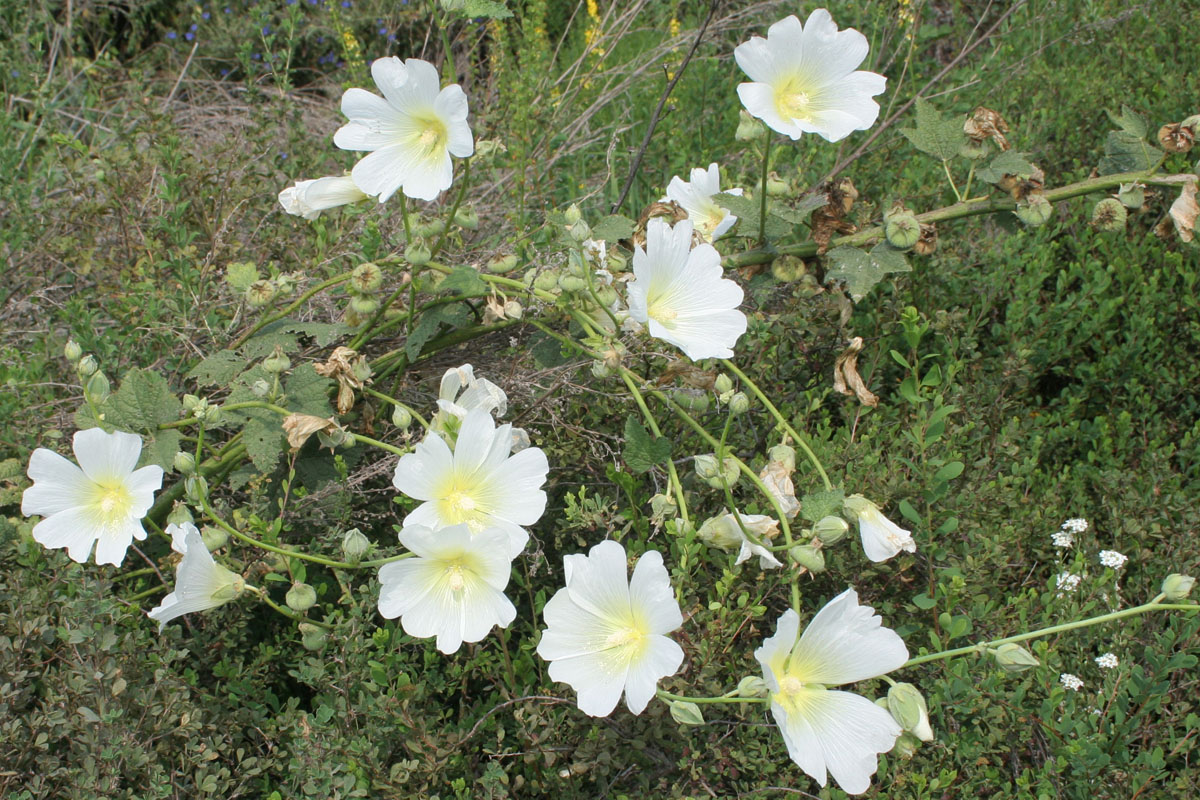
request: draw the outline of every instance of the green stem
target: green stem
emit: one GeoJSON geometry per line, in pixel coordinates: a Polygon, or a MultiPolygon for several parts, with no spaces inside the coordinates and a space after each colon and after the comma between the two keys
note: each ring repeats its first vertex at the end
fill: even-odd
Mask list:
{"type": "Polygon", "coordinates": [[[125,598],[127,602],[133,603],[150,596],[159,592],[165,591],[168,587],[164,585],[160,584],[126,598],[125,598]]]}
{"type": "Polygon", "coordinates": [[[409,412],[412,416],[424,429],[428,430],[431,424],[415,410],[411,407],[385,394],[365,386],[361,389],[363,393],[402,408],[409,412]]]}
{"type": "Polygon", "coordinates": [[[431,250],[431,258],[436,257],[445,243],[456,215],[470,182],[470,175],[471,159],[467,158],[465,162],[458,193],[446,219],[444,228],[436,244],[431,250]]]}
{"type": "Polygon", "coordinates": [[[752,392],[764,405],[780,425],[793,439],[816,469],[824,485],[826,491],[832,490],[833,486],[820,461],[805,439],[790,424],[777,408],[752,380],[731,361],[722,358],[722,363],[734,373],[752,392]]]}
{"type": "Polygon", "coordinates": [[[766,247],[766,237],[765,233],[767,217],[767,185],[769,166],[769,158],[771,138],[769,133],[764,139],[763,152],[763,161],[760,190],[760,208],[759,247],[766,247]]]}
{"type": "Polygon", "coordinates": [[[368,444],[400,456],[406,455],[408,451],[386,443],[361,434],[349,433],[358,442],[368,444]]]}
{"type": "Polygon", "coordinates": [[[346,272],[324,281],[301,294],[297,299],[278,312],[262,319],[249,330],[232,343],[228,349],[235,349],[243,344],[263,328],[272,323],[284,318],[298,308],[306,301],[319,292],[350,279],[352,273],[346,272]]]}
{"type": "Polygon", "coordinates": [[[961,203],[963,199],[963,195],[959,190],[949,168],[949,160],[943,160],[942,165],[948,181],[957,201],[961,203]]]}
{"type": "MultiPolygon", "coordinates": [[[[619,367],[621,376],[631,393],[642,414],[655,437],[660,438],[662,434],[657,422],[632,378],[632,372],[623,367],[619,367]]],[[[682,488],[682,484],[673,461],[667,460],[669,480],[674,492],[679,510],[686,527],[689,523],[689,516],[685,497],[682,488]]]]}
{"type": "Polygon", "coordinates": [[[656,693],[659,698],[665,701],[678,701],[702,704],[745,703],[768,703],[768,698],[752,697],[738,697],[731,694],[713,697],[691,697],[674,694],[660,689],[656,693]]]}
{"type": "Polygon", "coordinates": [[[214,511],[206,498],[201,498],[200,505],[205,514],[224,530],[237,539],[246,544],[271,552],[308,561],[337,569],[349,570],[361,568],[362,564],[351,564],[280,547],[261,541],[241,532],[227,522],[214,511]]]}
{"type": "Polygon", "coordinates": [[[1020,642],[1112,621],[1157,610],[1170,610],[1193,611],[1200,609],[1200,604],[1176,604],[1162,603],[1162,594],[1149,603],[1096,617],[1053,626],[1035,631],[935,653],[915,657],[907,661],[901,668],[913,666],[923,663],[974,653],[979,653],[1004,644],[1020,642]]]}

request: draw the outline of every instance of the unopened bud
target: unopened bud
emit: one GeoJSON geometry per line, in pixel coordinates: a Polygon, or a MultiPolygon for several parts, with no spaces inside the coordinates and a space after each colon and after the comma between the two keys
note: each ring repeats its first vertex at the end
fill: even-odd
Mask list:
{"type": "Polygon", "coordinates": [[[885,235],[889,244],[900,250],[907,250],[915,246],[921,237],[921,225],[915,215],[901,204],[897,204],[885,217],[885,235]]]}
{"type": "Polygon", "coordinates": [[[758,676],[747,676],[740,680],[737,687],[737,696],[744,697],[767,697],[769,694],[769,690],[763,678],[758,676]]]}
{"type": "Polygon", "coordinates": [[[88,378],[85,388],[85,392],[88,398],[92,403],[101,404],[105,402],[110,395],[111,388],[109,381],[103,372],[97,371],[88,378]]]}
{"type": "Polygon", "coordinates": [[[78,374],[85,378],[90,376],[98,370],[98,363],[96,359],[93,355],[89,354],[80,358],[76,366],[78,374]]]}
{"type": "Polygon", "coordinates": [[[768,176],[766,186],[767,196],[776,197],[786,196],[790,190],[788,182],[784,180],[775,172],[771,172],[768,176]]]}
{"type": "Polygon", "coordinates": [[[581,221],[582,217],[581,211],[576,204],[572,204],[564,213],[565,222],[568,226],[572,226],[581,221]]]}
{"type": "Polygon", "coordinates": [[[784,468],[789,473],[795,470],[795,450],[791,446],[784,444],[772,446],[768,452],[768,460],[780,463],[784,468]]]}
{"type": "Polygon", "coordinates": [[[1031,194],[1023,201],[1018,202],[1015,214],[1021,222],[1030,227],[1039,227],[1049,221],[1053,214],[1053,206],[1042,194],[1031,194]]]}
{"type": "Polygon", "coordinates": [[[350,282],[354,289],[361,294],[372,294],[382,286],[383,278],[383,271],[379,266],[371,262],[366,262],[359,265],[353,270],[350,282]]]}
{"type": "Polygon", "coordinates": [[[195,457],[190,453],[181,451],[176,453],[173,463],[175,470],[184,475],[190,475],[195,471],[196,465],[195,457]]]}
{"type": "Polygon", "coordinates": [[[539,290],[549,292],[559,287],[558,286],[559,275],[553,270],[541,270],[535,277],[533,283],[534,288],[539,290]]]}
{"type": "Polygon", "coordinates": [[[607,257],[606,262],[608,267],[612,272],[617,273],[625,271],[628,265],[628,261],[622,254],[610,250],[607,257]]]}
{"type": "Polygon", "coordinates": [[[1195,578],[1181,574],[1171,574],[1162,582],[1161,591],[1165,596],[1166,601],[1177,602],[1188,597],[1195,584],[1195,578]]]}
{"type": "Polygon", "coordinates": [[[478,214],[471,208],[461,207],[455,212],[454,219],[455,223],[461,227],[468,230],[476,230],[479,225],[479,219],[478,214]]]}
{"type": "Polygon", "coordinates": [[[672,399],[685,409],[691,411],[702,413],[708,410],[710,403],[709,394],[698,390],[686,389],[677,389],[671,392],[672,399]]]}
{"type": "Polygon", "coordinates": [[[302,623],[297,626],[301,636],[302,646],[307,650],[314,652],[318,652],[323,649],[326,643],[328,635],[328,631],[320,626],[309,623],[302,623]]]}
{"type": "Polygon", "coordinates": [[[564,274],[558,278],[557,284],[564,292],[583,292],[588,287],[584,278],[568,274],[564,274]]]}
{"type": "Polygon", "coordinates": [[[704,725],[705,721],[702,713],[698,705],[692,702],[671,700],[669,703],[670,712],[673,719],[680,724],[695,726],[704,725]]]}
{"type": "Polygon", "coordinates": [[[271,391],[271,386],[265,379],[258,379],[251,385],[251,390],[254,395],[259,398],[265,398],[271,391]]]}
{"type": "Polygon", "coordinates": [[[762,123],[743,109],[739,114],[739,122],[735,134],[736,141],[751,141],[762,138],[766,135],[766,129],[762,123]]]}
{"type": "Polygon", "coordinates": [[[520,262],[519,258],[514,254],[508,254],[503,256],[499,256],[489,260],[486,265],[487,271],[496,274],[504,274],[510,272],[518,266],[520,262]]]}
{"type": "Polygon", "coordinates": [[[270,303],[276,296],[276,287],[273,282],[266,280],[257,280],[250,285],[246,290],[245,295],[245,299],[248,305],[253,308],[257,308],[262,307],[270,303]]]}
{"type": "Polygon", "coordinates": [[[897,683],[890,687],[887,697],[888,709],[892,716],[901,727],[910,732],[922,741],[931,741],[934,737],[929,721],[927,705],[922,693],[911,683],[897,683]]]}
{"type": "Polygon", "coordinates": [[[285,597],[285,601],[289,608],[298,612],[304,612],[311,608],[316,604],[317,598],[316,593],[314,588],[306,583],[296,582],[289,590],[285,597]]]}
{"type": "Polygon", "coordinates": [[[613,287],[606,285],[595,287],[595,299],[602,307],[610,308],[616,303],[617,297],[616,291],[613,287]]]}
{"type": "Polygon", "coordinates": [[[262,369],[269,374],[280,374],[291,368],[291,361],[284,353],[281,346],[277,345],[272,354],[262,361],[262,369]]]}
{"type": "Polygon", "coordinates": [[[206,479],[201,475],[191,475],[184,480],[185,494],[190,504],[198,506],[202,505],[206,499],[208,494],[208,487],[206,479]]]}
{"type": "Polygon", "coordinates": [[[993,657],[998,665],[1006,672],[1017,673],[1039,666],[1040,661],[1023,647],[1015,643],[1006,643],[988,651],[993,657]]]}
{"type": "Polygon", "coordinates": [[[905,731],[896,739],[895,744],[890,752],[895,755],[904,759],[911,759],[919,747],[919,741],[911,732],[905,731]]]}
{"type": "Polygon", "coordinates": [[[418,239],[408,244],[405,250],[404,257],[407,262],[414,266],[423,266],[429,263],[432,257],[430,249],[426,243],[422,240],[418,239]]]}
{"type": "Polygon", "coordinates": [[[722,395],[728,392],[731,392],[733,388],[733,382],[729,375],[722,373],[717,376],[714,382],[714,390],[718,395],[722,395]]]}
{"type": "Polygon", "coordinates": [[[82,356],[82,347],[72,339],[67,342],[64,348],[64,356],[69,362],[74,363],[80,360],[82,356]]]}
{"type": "Polygon", "coordinates": [[[206,526],[201,532],[201,536],[206,548],[211,552],[215,551],[224,546],[228,543],[229,537],[228,533],[221,528],[206,526]]]}
{"type": "Polygon", "coordinates": [[[510,299],[504,303],[503,309],[506,318],[516,320],[522,319],[523,314],[523,308],[520,302],[514,299],[510,299]]]}
{"type": "Polygon", "coordinates": [[[413,420],[411,412],[404,406],[397,405],[393,407],[391,419],[393,424],[398,428],[402,430],[407,429],[411,424],[413,420]]]}
{"type": "Polygon", "coordinates": [[[350,300],[349,306],[356,314],[364,316],[374,314],[378,309],[380,305],[379,301],[374,297],[359,295],[353,295],[350,300]]]}
{"type": "Polygon", "coordinates": [[[573,240],[581,243],[591,238],[591,229],[585,221],[580,220],[568,226],[568,232],[573,240]]]}
{"type": "Polygon", "coordinates": [[[1105,198],[1097,203],[1093,210],[1091,222],[1093,226],[1100,230],[1109,232],[1123,230],[1126,224],[1127,216],[1127,209],[1120,201],[1114,198],[1105,198]]]}
{"type": "Polygon", "coordinates": [[[846,520],[839,516],[830,515],[822,518],[814,525],[813,534],[825,545],[832,545],[842,540],[848,532],[850,527],[846,520]]]}
{"type": "Polygon", "coordinates": [[[788,553],[791,558],[810,572],[816,574],[824,572],[826,568],[825,558],[821,549],[813,545],[799,545],[789,548],[788,553]]]}
{"type": "Polygon", "coordinates": [[[355,527],[346,531],[343,537],[341,545],[342,552],[346,561],[353,564],[358,563],[368,551],[371,543],[364,534],[355,527]]]}
{"type": "Polygon", "coordinates": [[[728,402],[729,409],[732,414],[738,415],[746,413],[750,408],[751,404],[749,399],[744,392],[737,392],[732,395],[728,402]]]}
{"type": "Polygon", "coordinates": [[[411,226],[412,233],[419,237],[429,238],[438,236],[445,231],[445,222],[439,217],[426,221],[419,221],[411,226]]]}
{"type": "Polygon", "coordinates": [[[287,295],[294,291],[300,278],[302,277],[302,273],[283,273],[274,278],[274,283],[278,294],[287,295]]]}
{"type": "Polygon", "coordinates": [[[186,504],[177,501],[173,506],[166,519],[167,525],[182,525],[185,523],[194,524],[194,518],[190,510],[186,504]]]}
{"type": "Polygon", "coordinates": [[[1129,184],[1122,184],[1119,189],[1117,199],[1128,209],[1134,210],[1139,209],[1145,204],[1145,189],[1144,185],[1136,182],[1129,184]]]}
{"type": "Polygon", "coordinates": [[[207,403],[196,395],[190,394],[185,394],[182,399],[182,404],[185,411],[193,415],[197,415],[197,411],[203,406],[206,407],[207,403]]]}
{"type": "Polygon", "coordinates": [[[206,407],[199,412],[198,416],[207,426],[211,427],[215,426],[221,421],[222,411],[220,404],[210,404],[205,401],[206,407]]]}

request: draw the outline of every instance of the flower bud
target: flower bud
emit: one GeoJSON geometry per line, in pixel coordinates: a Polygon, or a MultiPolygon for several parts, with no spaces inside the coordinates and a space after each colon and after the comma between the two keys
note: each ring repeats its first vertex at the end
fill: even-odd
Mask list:
{"type": "Polygon", "coordinates": [[[436,218],[426,221],[418,221],[410,226],[413,234],[418,237],[429,238],[437,236],[445,231],[445,222],[440,218],[436,218]]]}
{"type": "Polygon", "coordinates": [[[685,409],[691,411],[702,413],[706,411],[709,407],[710,402],[708,393],[704,393],[697,390],[681,389],[676,389],[671,392],[672,399],[685,409]]]}
{"type": "Polygon", "coordinates": [[[1023,647],[1015,643],[1010,642],[988,650],[998,664],[1005,672],[1018,673],[1040,665],[1040,661],[1023,647]]]}
{"type": "Polygon", "coordinates": [[[697,726],[706,724],[702,712],[697,704],[691,702],[671,700],[669,703],[670,712],[673,719],[680,724],[697,726]]]}
{"type": "Polygon", "coordinates": [[[379,266],[371,262],[366,262],[359,265],[353,270],[350,282],[355,291],[361,294],[372,294],[382,286],[383,278],[383,271],[379,266]]]}
{"type": "Polygon", "coordinates": [[[205,407],[208,403],[195,395],[189,394],[185,394],[182,399],[182,404],[185,411],[194,416],[198,416],[197,412],[203,404],[205,407]]]}
{"type": "Polygon", "coordinates": [[[722,395],[733,390],[733,380],[726,374],[721,372],[714,381],[714,390],[718,395],[722,395]]]}
{"type": "Polygon", "coordinates": [[[586,290],[587,286],[584,278],[566,274],[559,277],[557,281],[559,288],[566,292],[582,292],[586,290]]]}
{"type": "Polygon", "coordinates": [[[507,152],[506,146],[498,139],[478,139],[475,145],[475,151],[474,160],[486,164],[494,160],[499,155],[507,152]]]}
{"type": "Polygon", "coordinates": [[[616,291],[613,287],[606,285],[595,287],[595,299],[603,306],[610,309],[615,303],[617,299],[617,295],[616,291]]]}
{"type": "Polygon", "coordinates": [[[303,277],[302,273],[282,273],[275,278],[274,282],[278,295],[287,295],[294,291],[300,278],[303,277]]]}
{"type": "Polygon", "coordinates": [[[379,309],[380,303],[376,298],[362,295],[353,295],[350,300],[349,306],[356,314],[364,316],[373,314],[379,309]]]}
{"type": "Polygon", "coordinates": [[[889,244],[900,250],[908,250],[916,245],[921,235],[921,226],[915,215],[901,204],[897,203],[885,216],[885,235],[889,244]]]}
{"type": "Polygon", "coordinates": [[[194,524],[194,518],[190,510],[185,503],[175,502],[166,519],[167,525],[182,525],[185,523],[194,524]]]}
{"type": "Polygon", "coordinates": [[[285,601],[289,608],[298,612],[304,612],[311,608],[316,604],[317,598],[315,590],[312,586],[301,582],[295,582],[285,596],[285,601]]]}
{"type": "Polygon", "coordinates": [[[1023,201],[1018,202],[1015,213],[1021,222],[1030,227],[1039,227],[1049,221],[1053,214],[1053,206],[1042,194],[1031,194],[1023,201]]]}
{"type": "Polygon", "coordinates": [[[413,418],[411,412],[403,406],[397,405],[393,407],[391,419],[393,424],[398,428],[402,430],[406,429],[411,425],[413,418]]]}
{"type": "Polygon", "coordinates": [[[614,251],[610,250],[607,256],[606,263],[611,272],[617,273],[625,271],[628,266],[628,260],[622,255],[614,251]]]}
{"type": "Polygon", "coordinates": [[[77,363],[82,357],[82,350],[79,344],[72,339],[66,343],[64,350],[64,355],[67,360],[72,363],[77,363]]]}
{"type": "Polygon", "coordinates": [[[368,551],[371,545],[367,537],[355,527],[346,531],[343,536],[341,547],[344,558],[348,563],[357,564],[368,551]]]}
{"type": "Polygon", "coordinates": [[[745,538],[735,522],[729,525],[726,519],[726,515],[706,519],[697,532],[697,537],[706,544],[717,549],[728,552],[739,549],[745,538]]]}
{"type": "Polygon", "coordinates": [[[275,298],[277,290],[275,284],[267,280],[257,280],[250,285],[246,290],[245,295],[245,300],[250,307],[255,308],[259,308],[267,305],[275,298]]]}
{"type": "Polygon", "coordinates": [[[1127,217],[1126,207],[1118,200],[1114,198],[1105,198],[1097,203],[1093,210],[1091,222],[1093,226],[1100,230],[1109,232],[1121,230],[1125,228],[1127,217]]]}
{"type": "Polygon", "coordinates": [[[222,411],[220,404],[210,404],[205,400],[205,407],[198,412],[197,416],[209,427],[216,426],[221,421],[222,411]]]}
{"type": "Polygon", "coordinates": [[[504,274],[510,272],[518,266],[520,262],[519,258],[514,254],[508,254],[490,259],[486,265],[487,271],[496,274],[504,274]]]}
{"type": "Polygon", "coordinates": [[[405,260],[413,266],[423,266],[429,263],[432,257],[430,249],[421,238],[407,244],[404,255],[405,260]]]}
{"type": "Polygon", "coordinates": [[[823,545],[832,545],[842,540],[848,532],[850,527],[848,522],[841,517],[832,515],[821,518],[814,526],[813,532],[823,545]]]}
{"type": "Polygon", "coordinates": [[[1161,591],[1165,596],[1165,600],[1172,602],[1177,602],[1187,598],[1195,584],[1195,578],[1181,574],[1171,574],[1162,582],[1161,591]]]}
{"type": "Polygon", "coordinates": [[[312,652],[317,652],[324,648],[328,635],[328,631],[321,627],[310,623],[300,623],[297,628],[301,634],[301,642],[303,647],[312,652]]]}
{"type": "Polygon", "coordinates": [[[743,414],[750,410],[751,402],[745,393],[740,391],[733,394],[728,402],[730,413],[737,415],[743,414]]]}
{"type": "Polygon", "coordinates": [[[931,741],[934,737],[929,722],[927,704],[921,692],[911,683],[898,683],[890,687],[887,697],[888,710],[899,725],[922,741],[931,741]]]}
{"type": "Polygon", "coordinates": [[[523,314],[523,308],[520,302],[514,299],[510,299],[504,303],[504,313],[506,318],[516,320],[522,319],[523,314]]]}
{"type": "Polygon", "coordinates": [[[195,470],[196,466],[195,457],[190,453],[181,451],[176,453],[173,462],[175,470],[184,475],[191,475],[195,470]]]}
{"type": "Polygon", "coordinates": [[[201,537],[207,549],[212,552],[224,546],[228,543],[229,537],[228,533],[221,528],[206,526],[201,532],[201,537]]]}
{"type": "Polygon", "coordinates": [[[766,134],[766,129],[761,122],[746,111],[743,110],[739,112],[739,120],[735,135],[736,141],[751,141],[763,138],[766,134]]]}
{"type": "Polygon", "coordinates": [[[576,204],[572,204],[564,213],[565,223],[571,227],[582,220],[582,215],[580,210],[576,204]]]}
{"type": "Polygon", "coordinates": [[[772,276],[778,281],[785,283],[797,281],[807,274],[807,266],[800,257],[788,255],[783,255],[774,259],[771,265],[772,276]]]}
{"type": "Polygon", "coordinates": [[[1133,210],[1139,209],[1145,204],[1145,189],[1144,184],[1136,183],[1124,184],[1120,186],[1117,198],[1126,208],[1133,210]]]}
{"type": "Polygon", "coordinates": [[[279,375],[291,368],[291,361],[284,353],[281,346],[277,345],[272,354],[262,361],[262,368],[269,374],[279,375]]]}
{"type": "Polygon", "coordinates": [[[904,731],[897,739],[891,751],[891,753],[904,759],[911,759],[919,747],[919,742],[915,736],[907,731],[904,731]]]}
{"type": "Polygon", "coordinates": [[[271,387],[269,383],[263,379],[258,379],[251,386],[252,393],[259,398],[265,398],[271,391],[271,387]]]}
{"type": "Polygon", "coordinates": [[[824,572],[826,568],[825,558],[821,549],[814,545],[798,545],[789,549],[788,553],[791,558],[811,573],[816,574],[824,572]]]}
{"type": "Polygon", "coordinates": [[[776,172],[772,171],[768,176],[766,186],[766,190],[769,197],[777,197],[786,196],[790,191],[790,187],[787,181],[783,180],[776,172]]]}
{"type": "Polygon", "coordinates": [[[464,207],[460,207],[455,213],[454,218],[454,222],[464,229],[471,230],[476,230],[479,226],[479,218],[477,213],[472,208],[464,207]]]}
{"type": "Polygon", "coordinates": [[[554,270],[541,270],[535,277],[533,283],[534,288],[539,290],[548,292],[552,291],[558,287],[558,282],[559,276],[554,270]]]}
{"type": "Polygon", "coordinates": [[[98,363],[96,359],[93,355],[89,354],[81,357],[76,365],[77,371],[80,376],[85,378],[90,376],[98,370],[98,363]]]}
{"type": "Polygon", "coordinates": [[[111,389],[109,381],[103,372],[97,370],[88,380],[85,387],[85,392],[88,398],[92,403],[101,404],[107,400],[110,394],[111,389]]]}
{"type": "Polygon", "coordinates": [[[591,229],[585,221],[581,220],[569,226],[568,232],[574,241],[582,243],[591,237],[591,229]]]}
{"type": "Polygon", "coordinates": [[[770,694],[763,678],[758,676],[747,676],[739,681],[737,688],[737,696],[742,697],[766,697],[770,694]]]}
{"type": "Polygon", "coordinates": [[[594,360],[591,365],[590,370],[594,377],[601,379],[609,378],[612,374],[612,369],[603,360],[594,360]]]}
{"type": "Polygon", "coordinates": [[[192,505],[200,506],[207,497],[208,493],[208,487],[206,479],[201,475],[193,475],[186,478],[184,483],[185,491],[185,496],[192,505]]]}
{"type": "Polygon", "coordinates": [[[790,473],[795,470],[795,450],[791,446],[784,444],[772,446],[768,452],[768,460],[774,462],[781,464],[786,472],[790,473]]]}

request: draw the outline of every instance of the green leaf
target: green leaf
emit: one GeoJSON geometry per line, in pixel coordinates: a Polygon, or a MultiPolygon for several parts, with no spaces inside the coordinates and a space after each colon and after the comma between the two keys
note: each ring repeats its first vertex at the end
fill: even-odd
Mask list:
{"type": "Polygon", "coordinates": [[[489,289],[488,285],[480,276],[477,270],[469,266],[460,266],[453,269],[438,286],[438,291],[453,291],[463,295],[474,296],[488,293],[489,289]]]}
{"type": "Polygon", "coordinates": [[[928,596],[929,595],[923,593],[914,597],[912,603],[922,610],[928,610],[932,608],[936,605],[936,601],[928,596]]]}
{"type": "Polygon", "coordinates": [[[963,462],[959,461],[952,461],[944,465],[934,474],[934,482],[946,482],[954,479],[960,476],[965,468],[963,462]]]}
{"type": "Polygon", "coordinates": [[[175,455],[180,451],[181,436],[180,431],[173,429],[165,429],[157,431],[145,441],[138,466],[156,465],[168,472],[172,471],[175,455]]]}
{"type": "Polygon", "coordinates": [[[1121,132],[1138,139],[1145,139],[1149,132],[1149,126],[1146,118],[1128,106],[1123,105],[1119,115],[1107,110],[1105,111],[1111,121],[1120,128],[1121,132]]]}
{"type": "Polygon", "coordinates": [[[539,367],[544,369],[559,366],[567,362],[575,354],[571,352],[564,352],[564,346],[556,339],[543,333],[529,349],[535,362],[539,367]]]}
{"type": "Polygon", "coordinates": [[[221,350],[207,357],[189,371],[185,377],[193,379],[200,385],[227,385],[243,370],[247,367],[247,359],[232,350],[221,350]]]}
{"type": "Polygon", "coordinates": [[[800,513],[803,518],[811,522],[817,522],[824,517],[838,515],[842,510],[845,497],[843,489],[835,489],[828,491],[816,492],[803,495],[800,501],[801,505],[800,513]]]}
{"type": "Polygon", "coordinates": [[[329,417],[334,413],[329,401],[329,395],[334,383],[332,379],[319,375],[311,363],[304,363],[293,369],[285,382],[284,387],[287,398],[287,409],[322,417],[329,417]]]}
{"type": "Polygon", "coordinates": [[[290,320],[282,320],[265,327],[263,331],[274,330],[286,331],[312,338],[318,346],[325,347],[347,335],[354,329],[343,323],[301,322],[290,320]]]}
{"type": "Polygon", "coordinates": [[[901,133],[919,150],[944,161],[954,158],[967,141],[963,128],[963,117],[959,115],[944,116],[939,112],[924,98],[916,100],[916,128],[901,128],[901,133]]]}
{"type": "Polygon", "coordinates": [[[911,271],[911,267],[901,252],[884,243],[879,243],[870,253],[851,246],[839,246],[826,254],[831,266],[826,275],[827,280],[843,281],[855,302],[863,297],[888,274],[911,271]]]}
{"type": "Polygon", "coordinates": [[[278,328],[272,325],[267,327],[245,342],[240,348],[243,355],[248,361],[252,361],[263,358],[271,354],[278,345],[285,354],[297,353],[301,349],[299,338],[294,334],[278,328]]]}
{"type": "Polygon", "coordinates": [[[633,415],[628,415],[624,428],[625,445],[623,456],[627,465],[634,473],[644,473],[668,459],[670,455],[670,442],[664,438],[653,438],[649,433],[633,415]]]}
{"type": "Polygon", "coordinates": [[[466,0],[464,11],[464,16],[468,18],[476,18],[481,17],[493,19],[505,19],[513,16],[512,11],[508,9],[504,3],[493,0],[466,0]]]}
{"type": "MultiPolygon", "coordinates": [[[[760,199],[724,193],[718,193],[712,198],[718,206],[726,209],[739,218],[738,228],[743,236],[757,236],[760,225],[760,199]]],[[[790,234],[795,224],[773,212],[772,205],[768,204],[766,235],[769,239],[776,239],[790,234]]]]}
{"type": "Polygon", "coordinates": [[[1105,142],[1105,154],[1098,166],[1099,175],[1108,175],[1122,172],[1147,170],[1156,164],[1161,156],[1161,151],[1146,141],[1149,131],[1147,119],[1127,106],[1123,106],[1120,116],[1106,111],[1112,123],[1118,126],[1119,130],[1109,132],[1105,142]]]}
{"type": "Polygon", "coordinates": [[[923,524],[922,518],[907,499],[903,499],[897,504],[901,514],[907,521],[919,526],[923,524]]]}
{"type": "Polygon", "coordinates": [[[248,454],[255,467],[261,472],[273,472],[284,450],[285,444],[284,436],[279,416],[272,412],[258,409],[253,409],[246,412],[248,419],[244,427],[243,440],[248,454]]]}
{"type": "Polygon", "coordinates": [[[1031,177],[1035,168],[1027,159],[1026,154],[1011,150],[1000,152],[987,166],[978,169],[976,174],[979,179],[992,184],[998,183],[1007,175],[1011,175],[1021,179],[1027,179],[1031,177]]]}
{"type": "Polygon", "coordinates": [[[807,223],[813,211],[827,205],[828,199],[825,193],[821,192],[807,194],[801,197],[794,206],[788,206],[771,202],[768,204],[769,213],[782,219],[794,225],[799,225],[807,223]]]}
{"type": "Polygon", "coordinates": [[[635,221],[620,215],[613,215],[605,216],[592,229],[592,238],[603,240],[607,242],[614,242],[631,237],[635,229],[635,221]]]}
{"type": "Polygon", "coordinates": [[[229,264],[226,269],[225,280],[233,289],[239,292],[244,292],[256,281],[261,277],[255,265],[250,262],[235,262],[229,264]]]}
{"type": "Polygon", "coordinates": [[[171,392],[166,380],[160,374],[148,370],[134,369],[126,373],[117,392],[113,394],[106,404],[107,409],[106,420],[119,429],[135,431],[156,431],[160,424],[174,421],[179,419],[181,405],[179,399],[171,392]]]}

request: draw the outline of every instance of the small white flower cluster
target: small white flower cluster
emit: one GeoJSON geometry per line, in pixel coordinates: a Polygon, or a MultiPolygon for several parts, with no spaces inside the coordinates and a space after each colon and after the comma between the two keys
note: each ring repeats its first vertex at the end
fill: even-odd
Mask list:
{"type": "Polygon", "coordinates": [[[1126,555],[1114,550],[1104,550],[1099,553],[1099,560],[1102,565],[1115,570],[1120,569],[1124,566],[1128,559],[1126,555]]]}
{"type": "Polygon", "coordinates": [[[1098,666],[1103,669],[1113,669],[1117,667],[1119,663],[1119,661],[1115,654],[1109,652],[1101,655],[1094,659],[1098,666]]]}
{"type": "Polygon", "coordinates": [[[1059,596],[1073,592],[1078,588],[1081,582],[1081,576],[1068,572],[1058,574],[1056,581],[1056,587],[1059,596]]]}
{"type": "Polygon", "coordinates": [[[1070,673],[1062,673],[1060,676],[1060,682],[1067,690],[1077,691],[1081,690],[1084,684],[1080,678],[1070,673]]]}
{"type": "Polygon", "coordinates": [[[1088,529],[1089,525],[1086,519],[1080,518],[1073,518],[1065,521],[1062,526],[1062,529],[1076,534],[1080,534],[1084,532],[1088,529]]]}
{"type": "Polygon", "coordinates": [[[1080,534],[1088,529],[1088,524],[1086,520],[1081,518],[1072,518],[1063,522],[1061,529],[1052,535],[1052,543],[1054,547],[1061,548],[1067,548],[1074,545],[1076,535],[1080,534]]]}

